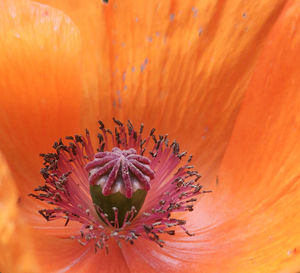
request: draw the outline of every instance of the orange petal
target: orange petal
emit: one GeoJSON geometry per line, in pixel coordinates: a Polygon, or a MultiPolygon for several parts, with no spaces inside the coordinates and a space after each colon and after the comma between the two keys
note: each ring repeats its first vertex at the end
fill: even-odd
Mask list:
{"type": "Polygon", "coordinates": [[[80,29],[83,43],[83,71],[86,84],[82,91],[77,68],[82,56],[78,53],[80,45],[77,29],[65,15],[52,8],[22,1],[17,4],[14,13],[18,19],[10,18],[3,8],[3,32],[8,33],[11,38],[3,43],[2,60],[4,69],[0,72],[4,81],[1,88],[11,92],[6,92],[0,105],[4,104],[0,111],[0,147],[7,157],[22,193],[27,194],[40,179],[38,171],[41,165],[37,155],[41,152],[48,151],[51,143],[59,137],[78,132],[82,104],[86,113],[82,117],[84,127],[94,127],[97,119],[111,120],[112,115],[131,119],[137,123],[144,121],[149,130],[152,126],[158,127],[162,133],[168,133],[182,143],[184,148],[196,154],[196,163],[201,166],[201,170],[207,182],[214,180],[217,167],[221,159],[232,130],[244,90],[245,83],[249,77],[254,59],[258,52],[256,44],[262,40],[272,25],[281,8],[281,1],[274,3],[270,9],[266,0],[258,6],[232,3],[228,5],[205,2],[177,2],[170,4],[155,1],[141,4],[130,0],[126,4],[122,1],[104,5],[97,0],[86,3],[79,1],[47,1],[68,13],[80,29]],[[122,90],[124,103],[118,106],[116,94],[117,89],[122,90]],[[86,92],[84,102],[80,105],[80,92],[86,92]],[[24,34],[25,44],[19,41],[20,32],[24,34]],[[26,125],[16,133],[19,124],[23,124],[26,118],[26,125]],[[224,47],[225,41],[232,40],[232,46],[224,47]],[[34,16],[25,16],[34,10],[34,16]],[[40,48],[39,43],[45,43],[44,48],[40,48]],[[62,23],[57,27],[57,20],[62,23]],[[204,32],[199,33],[200,26],[204,32]],[[255,17],[250,14],[260,14],[255,17]],[[25,72],[22,66],[27,66],[25,72]]]}
{"type": "MultiPolygon", "coordinates": [[[[191,270],[192,264],[199,257],[199,253],[195,252],[197,244],[189,242],[189,239],[186,234],[176,230],[176,235],[171,237],[163,236],[159,236],[164,240],[166,240],[166,246],[161,248],[153,242],[147,239],[139,238],[134,245],[123,245],[122,252],[127,263],[131,273],[147,272],[152,273],[161,272],[165,273],[172,272],[197,272],[191,270]],[[185,242],[181,245],[179,243],[185,240],[185,242]]],[[[200,272],[206,272],[199,267],[200,272]]]]}
{"type": "Polygon", "coordinates": [[[61,135],[72,134],[79,130],[82,91],[80,73],[80,53],[81,43],[79,33],[76,27],[69,18],[59,11],[46,6],[24,0],[19,1],[1,1],[0,20],[1,24],[0,31],[1,40],[0,47],[0,90],[1,94],[0,107],[0,146],[16,179],[21,194],[27,195],[31,190],[33,186],[38,184],[41,179],[39,172],[42,162],[39,158],[39,153],[48,151],[53,142],[61,135]]]}
{"type": "Polygon", "coordinates": [[[215,172],[228,142],[241,101],[257,55],[260,51],[260,47],[281,10],[284,1],[264,0],[255,5],[250,1],[208,1],[121,1],[113,0],[106,4],[101,1],[70,1],[42,0],[44,2],[59,8],[66,12],[74,21],[81,31],[85,53],[85,65],[88,69],[85,77],[91,90],[97,88],[98,92],[90,93],[86,102],[89,106],[84,117],[89,128],[94,127],[98,118],[110,123],[112,115],[123,120],[131,119],[136,125],[143,121],[149,129],[155,127],[162,133],[167,133],[181,143],[184,148],[197,155],[197,162],[208,181],[215,180],[215,172]]]}
{"type": "Polygon", "coordinates": [[[127,265],[123,257],[120,249],[114,241],[113,239],[108,242],[109,247],[109,251],[108,255],[104,249],[95,253],[95,249],[93,241],[89,246],[81,246],[77,241],[73,241],[68,238],[64,239],[52,236],[48,236],[41,232],[36,232],[34,238],[37,259],[42,272],[79,272],[86,273],[84,272],[95,273],[102,272],[109,273],[120,272],[129,273],[127,265]]]}
{"type": "Polygon", "coordinates": [[[18,199],[16,186],[2,154],[0,154],[0,206],[1,210],[0,217],[0,272],[13,273],[32,273],[37,272],[36,264],[32,252],[32,246],[30,240],[30,236],[28,228],[17,207],[18,199]]]}
{"type": "Polygon", "coordinates": [[[200,254],[195,268],[202,272],[221,272],[277,272],[281,270],[293,273],[292,268],[300,269],[299,257],[300,241],[300,220],[299,216],[300,198],[300,176],[299,172],[300,152],[300,116],[299,112],[300,98],[299,88],[300,84],[300,19],[299,12],[300,6],[298,1],[290,1],[286,5],[268,37],[251,81],[228,148],[221,166],[218,189],[211,196],[210,203],[200,202],[197,216],[189,220],[199,227],[199,233],[197,250],[200,254]],[[289,268],[290,263],[293,267],[289,268]]]}

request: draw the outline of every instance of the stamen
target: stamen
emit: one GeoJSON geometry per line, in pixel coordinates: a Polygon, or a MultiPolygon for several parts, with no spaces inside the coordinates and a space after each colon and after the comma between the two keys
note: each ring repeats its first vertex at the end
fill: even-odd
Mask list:
{"type": "Polygon", "coordinates": [[[210,191],[204,191],[198,181],[201,177],[191,164],[192,156],[188,157],[187,163],[181,163],[186,156],[186,152],[180,152],[179,144],[175,141],[169,146],[168,136],[155,136],[155,129],[151,129],[149,136],[143,139],[144,124],[136,132],[130,120],[125,127],[122,122],[114,119],[116,126],[113,134],[111,130],[105,128],[103,122],[99,121],[101,133],[98,134],[98,146],[94,148],[88,130],[85,136],[78,135],[66,137],[67,144],[61,139],[53,145],[56,153],[40,154],[44,159],[44,166],[40,171],[45,181],[45,185],[37,187],[34,191],[39,193],[30,195],[53,206],[53,208],[42,209],[38,212],[48,221],[59,219],[64,219],[63,225],[67,226],[72,221],[79,221],[82,225],[76,236],[71,237],[84,246],[94,241],[95,249],[104,249],[108,252],[107,240],[114,239],[120,247],[123,241],[132,244],[140,237],[146,238],[154,242],[161,247],[168,243],[160,239],[161,234],[175,235],[175,227],[180,226],[188,236],[194,235],[186,229],[184,220],[173,218],[174,213],[186,212],[192,211],[196,197],[210,191]]]}

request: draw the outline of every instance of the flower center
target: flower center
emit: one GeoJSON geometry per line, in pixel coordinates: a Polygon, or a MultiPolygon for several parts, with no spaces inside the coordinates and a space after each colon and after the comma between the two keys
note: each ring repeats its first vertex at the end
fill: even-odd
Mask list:
{"type": "Polygon", "coordinates": [[[149,167],[150,161],[147,157],[137,154],[136,150],[132,148],[128,150],[122,150],[117,147],[113,147],[112,152],[100,152],[95,154],[95,159],[86,165],[86,169],[90,172],[89,181],[91,185],[97,185],[101,186],[103,195],[106,196],[113,193],[120,192],[126,196],[126,198],[131,198],[134,192],[139,189],[145,189],[147,192],[150,188],[150,180],[154,178],[154,171],[149,167]]]}
{"type": "Polygon", "coordinates": [[[90,191],[97,212],[101,219],[104,220],[103,215],[107,215],[106,217],[110,222],[119,226],[122,226],[126,215],[133,209],[134,213],[133,218],[137,215],[144,202],[147,192],[150,188],[150,180],[154,178],[154,172],[149,166],[151,161],[147,157],[137,154],[136,150],[133,148],[126,150],[122,150],[118,147],[114,147],[111,152],[97,152],[93,161],[89,162],[86,166],[86,168],[89,172],[90,191]]]}
{"type": "Polygon", "coordinates": [[[113,119],[116,124],[115,132],[105,128],[104,124],[99,120],[100,132],[98,136],[98,143],[95,147],[87,130],[85,136],[76,135],[66,137],[66,141],[59,140],[52,145],[56,153],[40,154],[44,159],[44,167],[40,170],[46,184],[35,189],[38,194],[29,194],[34,197],[53,206],[38,211],[48,221],[60,219],[65,219],[65,227],[71,220],[82,224],[77,235],[70,236],[84,246],[94,241],[95,249],[107,248],[107,241],[112,238],[119,244],[128,242],[132,243],[139,238],[152,240],[161,247],[166,243],[160,238],[161,234],[174,235],[176,225],[185,231],[187,235],[192,236],[186,229],[184,220],[176,218],[182,213],[193,211],[193,203],[197,200],[195,197],[205,192],[198,183],[200,176],[190,163],[192,158],[191,156],[182,164],[187,152],[180,152],[178,143],[174,140],[170,145],[167,135],[154,136],[155,129],[151,130],[149,135],[143,138],[143,124],[137,132],[129,120],[126,127],[120,121],[113,119]]]}

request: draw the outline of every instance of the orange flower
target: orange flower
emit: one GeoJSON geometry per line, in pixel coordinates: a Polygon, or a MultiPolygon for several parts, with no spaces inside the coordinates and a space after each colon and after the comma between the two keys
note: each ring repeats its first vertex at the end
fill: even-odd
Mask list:
{"type": "Polygon", "coordinates": [[[299,3],[295,0],[233,1],[111,1],[107,4],[97,1],[65,1],[43,0],[46,5],[26,0],[1,0],[0,5],[0,91],[0,148],[6,160],[1,158],[0,186],[1,190],[0,245],[0,272],[116,272],[295,272],[300,269],[299,165],[300,157],[299,111],[300,95],[299,91],[300,67],[299,3]],[[202,174],[201,184],[214,192],[202,196],[196,204],[195,212],[184,214],[188,229],[197,235],[189,238],[182,231],[165,238],[166,245],[162,248],[144,239],[137,239],[134,245],[123,244],[121,249],[115,243],[110,243],[108,256],[103,250],[97,253],[66,238],[79,228],[75,222],[64,228],[64,221],[47,222],[36,212],[44,208],[43,203],[27,196],[34,187],[41,184],[40,169],[43,163],[37,155],[42,152],[51,152],[50,147],[57,138],[82,132],[89,127],[92,136],[96,134],[96,123],[99,118],[110,126],[113,115],[123,121],[129,119],[135,124],[143,122],[148,129],[154,127],[161,133],[177,139],[183,149],[193,154],[193,163],[202,174]]]}

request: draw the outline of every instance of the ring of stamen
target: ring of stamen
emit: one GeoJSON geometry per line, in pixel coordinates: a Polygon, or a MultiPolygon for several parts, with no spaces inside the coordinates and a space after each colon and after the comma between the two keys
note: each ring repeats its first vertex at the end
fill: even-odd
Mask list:
{"type": "Polygon", "coordinates": [[[126,128],[120,121],[114,120],[117,125],[114,134],[99,121],[101,133],[97,136],[99,141],[96,153],[88,131],[84,137],[78,135],[67,137],[68,145],[61,140],[54,144],[55,153],[41,154],[44,159],[44,167],[41,172],[46,184],[38,187],[34,190],[39,193],[30,195],[53,206],[53,209],[43,209],[38,212],[48,221],[59,219],[65,219],[65,226],[71,221],[81,222],[82,226],[77,235],[71,237],[83,245],[95,242],[95,250],[103,248],[107,250],[107,240],[113,238],[120,245],[122,241],[132,243],[140,237],[153,241],[161,247],[166,243],[160,238],[160,234],[175,235],[175,226],[181,227],[189,237],[193,235],[186,229],[184,220],[173,218],[175,213],[192,211],[197,196],[206,193],[198,183],[200,176],[190,164],[191,155],[186,162],[182,164],[182,159],[186,156],[186,152],[180,152],[179,144],[175,141],[170,145],[167,136],[155,136],[153,129],[145,140],[142,136],[144,127],[143,124],[137,132],[129,120],[126,128]],[[135,189],[134,183],[141,187],[140,191],[146,192],[147,196],[142,208],[136,208],[132,204],[122,212],[120,208],[110,206],[114,218],[95,205],[91,194],[90,187],[98,187],[99,178],[106,187],[98,191],[104,198],[110,198],[115,194],[123,195],[126,200],[133,200],[135,192],[129,189],[135,189]],[[124,195],[115,188],[118,178],[123,184],[124,195]],[[139,215],[136,213],[140,209],[139,215]],[[120,215],[124,215],[121,220],[120,215]]]}

